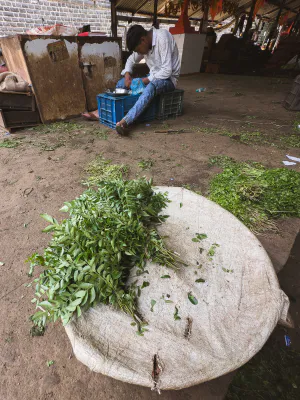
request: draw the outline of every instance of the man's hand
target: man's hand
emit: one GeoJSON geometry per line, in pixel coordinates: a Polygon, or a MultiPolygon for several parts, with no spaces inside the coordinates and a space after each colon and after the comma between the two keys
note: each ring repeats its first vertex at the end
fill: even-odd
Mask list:
{"type": "Polygon", "coordinates": [[[143,81],[144,85],[148,85],[150,82],[148,78],[142,78],[142,83],[143,81]]]}
{"type": "Polygon", "coordinates": [[[129,90],[132,82],[132,78],[130,73],[128,72],[126,72],[125,75],[125,88],[126,86],[129,90]]]}

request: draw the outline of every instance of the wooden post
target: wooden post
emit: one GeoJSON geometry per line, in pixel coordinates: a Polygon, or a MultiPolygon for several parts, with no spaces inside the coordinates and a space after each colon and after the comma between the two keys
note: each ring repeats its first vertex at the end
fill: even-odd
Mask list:
{"type": "Polygon", "coordinates": [[[260,18],[256,29],[257,29],[258,33],[260,30],[260,28],[262,24],[262,18],[260,18]]]}
{"type": "Polygon", "coordinates": [[[238,28],[240,16],[240,14],[236,15],[235,16],[235,24],[232,32],[234,36],[236,35],[238,28]]]}
{"type": "Polygon", "coordinates": [[[256,0],[252,0],[251,8],[250,11],[247,22],[243,37],[244,40],[246,40],[248,36],[248,33],[252,26],[254,10],[255,8],[256,0]]]}
{"type": "Polygon", "coordinates": [[[152,25],[156,28],[160,27],[158,26],[157,13],[158,4],[158,0],[154,0],[154,8],[153,19],[153,23],[152,25]]]}
{"type": "Polygon", "coordinates": [[[205,1],[204,7],[202,20],[201,21],[199,31],[201,33],[205,33],[207,32],[208,18],[209,9],[209,5],[208,1],[205,1]]]}
{"type": "Polygon", "coordinates": [[[117,0],[110,0],[111,2],[111,31],[112,37],[117,37],[117,17],[116,6],[117,0]]]}
{"type": "Polygon", "coordinates": [[[295,19],[294,22],[293,26],[289,33],[289,36],[291,36],[293,32],[294,31],[297,24],[299,20],[300,12],[300,10],[297,14],[295,19]]]}
{"type": "Polygon", "coordinates": [[[282,0],[276,19],[271,29],[267,38],[267,49],[269,48],[271,41],[274,37],[276,32],[280,17],[285,3],[285,0],[282,0]]]}

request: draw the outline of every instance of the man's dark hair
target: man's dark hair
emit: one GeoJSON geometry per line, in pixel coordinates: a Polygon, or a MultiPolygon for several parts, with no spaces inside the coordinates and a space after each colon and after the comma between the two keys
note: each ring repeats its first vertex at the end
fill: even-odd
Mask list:
{"type": "Polygon", "coordinates": [[[130,52],[134,50],[139,44],[142,37],[147,36],[147,31],[140,25],[134,25],[130,27],[127,33],[126,40],[127,47],[130,52]]]}

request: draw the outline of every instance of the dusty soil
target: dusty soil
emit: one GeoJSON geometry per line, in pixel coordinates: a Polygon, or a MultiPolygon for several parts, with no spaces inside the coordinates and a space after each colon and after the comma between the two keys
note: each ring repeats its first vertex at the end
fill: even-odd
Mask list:
{"type": "MultiPolygon", "coordinates": [[[[181,79],[179,86],[185,90],[184,115],[173,121],[138,125],[133,128],[130,137],[120,138],[111,130],[107,135],[107,140],[103,139],[105,127],[93,122],[75,121],[81,128],[64,132],[52,129],[46,134],[43,129],[22,131],[9,136],[20,140],[21,144],[15,148],[0,148],[0,180],[1,184],[0,219],[1,246],[0,261],[5,264],[0,267],[0,321],[0,400],[54,399],[65,400],[101,399],[124,400],[165,399],[170,400],[223,399],[232,376],[225,376],[213,381],[193,388],[175,392],[166,392],[159,396],[147,389],[123,383],[90,371],[72,356],[70,343],[60,323],[50,326],[43,337],[31,337],[29,333],[31,325],[27,318],[34,311],[31,303],[32,289],[23,286],[31,280],[27,277],[28,265],[23,261],[33,252],[42,250],[48,243],[50,237],[40,231],[46,226],[38,214],[46,212],[60,219],[59,209],[65,201],[70,200],[79,195],[84,189],[80,182],[85,178],[84,166],[100,154],[116,163],[123,163],[130,166],[130,177],[134,178],[137,174],[152,177],[156,185],[189,185],[206,195],[211,177],[221,170],[208,164],[209,157],[222,154],[241,160],[259,161],[269,167],[281,167],[286,154],[300,156],[299,149],[287,147],[285,140],[295,133],[291,127],[297,115],[283,109],[280,103],[291,86],[292,80],[202,74],[181,79]],[[150,159],[153,163],[151,169],[143,171],[138,165],[140,161],[150,159]],[[185,133],[174,134],[154,133],[166,129],[186,129],[185,133]],[[206,93],[194,92],[198,87],[207,87],[206,93]],[[241,142],[241,132],[245,133],[244,140],[250,144],[241,142]],[[56,361],[51,367],[46,366],[49,360],[56,361]],[[254,141],[252,132],[259,132],[254,141]]],[[[290,219],[279,221],[280,234],[267,234],[260,238],[278,271],[285,264],[299,227],[299,220],[290,219]]],[[[285,277],[285,291],[289,291],[294,281],[285,277]]],[[[300,163],[295,169],[300,170],[300,163]]]]}

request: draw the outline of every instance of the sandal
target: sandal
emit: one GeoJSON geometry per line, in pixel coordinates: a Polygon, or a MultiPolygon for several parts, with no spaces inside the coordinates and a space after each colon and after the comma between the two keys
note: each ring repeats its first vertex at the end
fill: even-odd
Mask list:
{"type": "Polygon", "coordinates": [[[126,122],[121,123],[123,124],[117,125],[116,126],[116,131],[120,136],[124,136],[128,135],[129,131],[128,127],[126,123],[126,122]]]}

